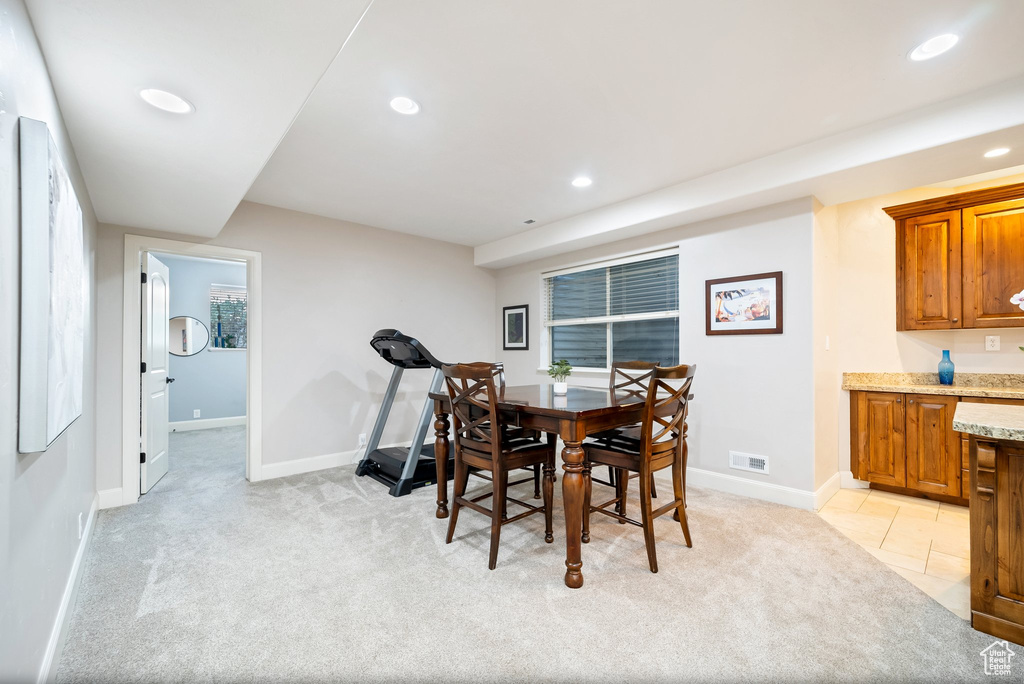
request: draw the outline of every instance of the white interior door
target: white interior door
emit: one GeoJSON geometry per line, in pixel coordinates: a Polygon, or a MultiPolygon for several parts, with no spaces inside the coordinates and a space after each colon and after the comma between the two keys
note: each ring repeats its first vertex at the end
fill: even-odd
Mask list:
{"type": "Polygon", "coordinates": [[[168,470],[169,391],[169,268],[151,254],[146,251],[143,261],[147,278],[143,287],[142,316],[142,361],[145,365],[142,375],[141,428],[142,446],[141,481],[140,485],[141,493],[147,493],[168,470]]]}

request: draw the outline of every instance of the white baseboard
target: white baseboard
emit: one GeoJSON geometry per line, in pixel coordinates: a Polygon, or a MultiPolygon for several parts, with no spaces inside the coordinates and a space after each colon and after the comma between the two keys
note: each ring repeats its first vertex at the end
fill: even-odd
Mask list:
{"type": "MultiPolygon", "coordinates": [[[[364,446],[351,450],[297,459],[276,463],[262,465],[260,480],[266,480],[358,463],[363,456],[364,446]]],[[[381,445],[379,448],[408,447],[408,444],[381,445]]]]}
{"type": "Polygon", "coordinates": [[[817,492],[798,489],[706,470],[689,467],[687,471],[687,485],[709,488],[730,493],[768,501],[807,510],[815,510],[817,492]]]}
{"type": "Polygon", "coordinates": [[[98,510],[107,509],[123,505],[122,488],[113,488],[115,489],[100,490],[98,493],[98,510]]]}
{"type": "Polygon", "coordinates": [[[840,471],[841,481],[841,488],[845,489],[868,488],[869,484],[868,482],[854,478],[852,471],[846,470],[848,471],[840,471]]]}
{"type": "Polygon", "coordinates": [[[821,509],[830,498],[841,489],[841,473],[837,472],[832,476],[814,493],[815,501],[813,510],[817,511],[821,509]]]}
{"type": "Polygon", "coordinates": [[[80,581],[83,557],[90,541],[98,506],[98,498],[94,498],[83,531],[70,572],[45,652],[44,657],[37,679],[38,684],[49,684],[55,680],[56,668],[66,640],[71,618],[71,609],[75,602],[80,581]]]}
{"type": "Polygon", "coordinates": [[[172,432],[190,431],[233,426],[243,426],[247,424],[247,416],[233,416],[220,418],[200,419],[170,422],[169,429],[172,432]]]}

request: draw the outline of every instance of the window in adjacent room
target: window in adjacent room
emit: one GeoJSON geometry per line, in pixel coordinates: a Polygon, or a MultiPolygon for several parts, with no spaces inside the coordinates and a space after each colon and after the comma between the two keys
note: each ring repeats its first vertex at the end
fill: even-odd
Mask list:
{"type": "Polygon", "coordinates": [[[212,284],[210,288],[210,319],[211,349],[245,349],[247,345],[247,292],[245,287],[226,285],[212,284]]]}
{"type": "Polygon", "coordinates": [[[548,336],[549,361],[565,359],[575,368],[609,369],[613,361],[639,360],[650,361],[666,366],[679,364],[679,287],[678,254],[674,251],[651,253],[547,274],[544,278],[544,322],[548,336]]]}

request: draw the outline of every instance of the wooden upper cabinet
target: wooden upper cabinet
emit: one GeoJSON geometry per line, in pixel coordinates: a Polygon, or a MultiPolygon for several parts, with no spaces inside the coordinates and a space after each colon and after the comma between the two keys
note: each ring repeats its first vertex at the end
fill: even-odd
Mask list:
{"type": "Polygon", "coordinates": [[[851,435],[851,469],[857,478],[875,483],[896,486],[906,486],[906,461],[904,449],[905,420],[903,395],[883,392],[858,392],[851,393],[852,426],[851,435]]]}
{"type": "Polygon", "coordinates": [[[906,486],[921,492],[961,497],[961,458],[962,448],[960,435],[952,427],[953,417],[959,398],[954,396],[907,394],[905,398],[906,424],[906,486]]]}
{"type": "Polygon", "coordinates": [[[1024,311],[1010,303],[1010,297],[1024,289],[1024,183],[951,195],[887,208],[886,212],[896,220],[897,284],[897,330],[1024,327],[1024,311]]]}
{"type": "Polygon", "coordinates": [[[900,330],[946,329],[961,327],[961,219],[959,211],[949,211],[904,219],[902,227],[902,317],[900,330]]]}
{"type": "Polygon", "coordinates": [[[965,327],[991,328],[1024,326],[1024,310],[1009,301],[1012,296],[1024,290],[1024,199],[966,208],[962,210],[963,320],[965,327]]]}

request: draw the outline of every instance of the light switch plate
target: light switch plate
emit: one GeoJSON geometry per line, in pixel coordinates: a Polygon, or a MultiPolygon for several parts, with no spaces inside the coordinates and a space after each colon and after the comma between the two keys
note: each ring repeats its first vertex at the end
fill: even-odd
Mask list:
{"type": "Polygon", "coordinates": [[[985,351],[1000,351],[1000,336],[994,335],[990,336],[986,336],[985,341],[985,351]]]}

